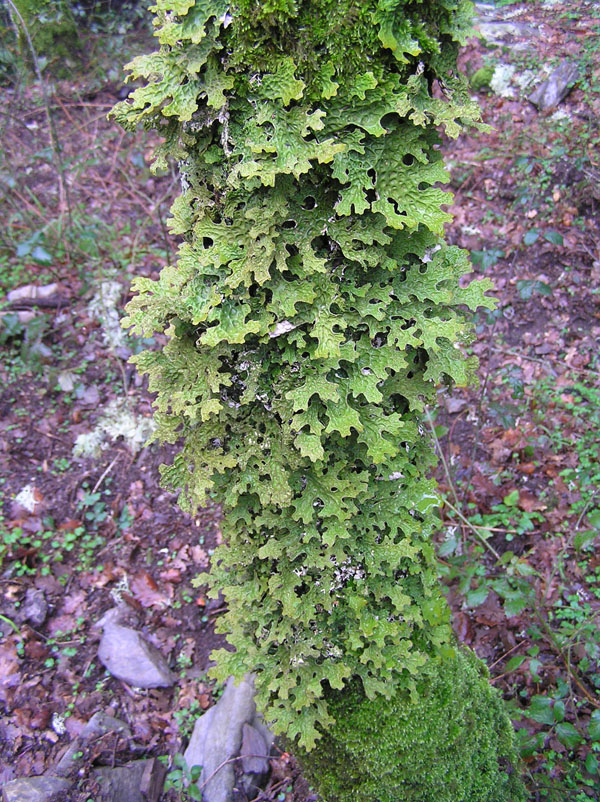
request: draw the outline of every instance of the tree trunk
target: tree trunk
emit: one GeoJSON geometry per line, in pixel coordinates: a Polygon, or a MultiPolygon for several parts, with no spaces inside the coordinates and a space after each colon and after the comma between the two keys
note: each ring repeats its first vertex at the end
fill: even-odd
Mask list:
{"type": "Polygon", "coordinates": [[[159,167],[169,156],[179,159],[184,194],[173,204],[173,231],[184,236],[176,266],[165,268],[157,282],[138,278],[125,323],[142,335],[165,330],[170,339],[162,352],[146,352],[134,358],[157,394],[159,437],[182,446],[172,465],[162,467],[165,486],[181,490],[181,506],[191,510],[210,495],[223,503],[223,544],[214,555],[211,573],[197,578],[225,596],[230,611],[219,622],[233,649],[215,652],[218,678],[255,673],[259,704],[272,727],[304,751],[307,768],[327,801],[342,800],[518,800],[521,794],[508,720],[474,658],[455,648],[431,539],[439,499],[428,476],[435,458],[421,421],[426,404],[434,402],[438,384],[474,382],[476,361],[459,350],[471,335],[461,309],[493,308],[488,279],[462,284],[470,267],[465,253],[442,239],[451,195],[437,186],[448,179],[439,154],[438,127],[451,137],[480,118],[456,69],[457,48],[467,35],[472,5],[464,0],[237,0],[158,0],[156,27],[161,50],[131,62],[132,77],[147,80],[112,112],[123,125],[157,127],[167,138],[157,154],[159,167]]]}

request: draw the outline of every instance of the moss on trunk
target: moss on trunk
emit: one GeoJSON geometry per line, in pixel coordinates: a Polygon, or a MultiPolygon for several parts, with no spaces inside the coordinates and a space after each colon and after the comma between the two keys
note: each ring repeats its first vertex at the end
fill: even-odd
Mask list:
{"type": "Polygon", "coordinates": [[[518,759],[514,748],[512,727],[499,696],[489,683],[486,668],[472,653],[460,650],[453,658],[432,661],[418,683],[418,698],[411,700],[407,692],[400,692],[390,701],[379,695],[373,701],[366,698],[360,684],[355,683],[343,690],[329,693],[329,702],[336,722],[311,753],[292,747],[299,756],[308,778],[318,790],[324,802],[516,802],[525,799],[523,786],[518,775],[518,759]]]}

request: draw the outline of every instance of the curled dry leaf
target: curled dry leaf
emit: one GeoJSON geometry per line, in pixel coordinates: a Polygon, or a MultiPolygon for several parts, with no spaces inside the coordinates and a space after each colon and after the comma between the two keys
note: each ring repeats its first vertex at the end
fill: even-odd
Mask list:
{"type": "Polygon", "coordinates": [[[19,671],[19,661],[15,644],[12,639],[4,643],[0,644],[0,701],[8,704],[11,694],[11,690],[19,685],[21,680],[21,675],[19,671]]]}
{"type": "Polygon", "coordinates": [[[145,607],[164,607],[170,605],[170,601],[173,596],[173,590],[172,585],[167,584],[164,591],[160,589],[153,577],[146,571],[136,574],[130,582],[130,588],[133,596],[145,607]]]}
{"type": "Polygon", "coordinates": [[[525,490],[521,490],[519,493],[519,500],[518,504],[519,508],[526,512],[541,511],[547,509],[547,505],[542,501],[532,492],[525,490]]]}

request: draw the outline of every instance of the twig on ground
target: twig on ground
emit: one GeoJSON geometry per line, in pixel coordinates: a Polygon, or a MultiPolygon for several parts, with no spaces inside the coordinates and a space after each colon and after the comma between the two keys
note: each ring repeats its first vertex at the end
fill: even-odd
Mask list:
{"type": "Polygon", "coordinates": [[[118,453],[115,457],[103,472],[91,491],[92,495],[96,492],[108,474],[120,457],[122,453],[118,453]]]}
{"type": "Polygon", "coordinates": [[[506,652],[499,658],[493,663],[489,667],[490,671],[493,668],[516,650],[524,644],[518,643],[506,652]]]}
{"type": "Polygon", "coordinates": [[[444,502],[476,536],[480,541],[494,556],[499,561],[500,555],[487,541],[480,533],[476,527],[463,515],[459,508],[461,503],[458,498],[445,456],[440,444],[428,409],[426,409],[426,417],[433,437],[440,456],[446,477],[456,502],[456,507],[446,498],[444,502]]]}
{"type": "Polygon", "coordinates": [[[230,758],[224,761],[216,767],[214,771],[200,784],[197,785],[199,791],[202,791],[214,776],[224,767],[228,764],[242,759],[248,757],[257,758],[261,758],[269,760],[273,757],[272,755],[256,754],[245,754],[230,758]]]}

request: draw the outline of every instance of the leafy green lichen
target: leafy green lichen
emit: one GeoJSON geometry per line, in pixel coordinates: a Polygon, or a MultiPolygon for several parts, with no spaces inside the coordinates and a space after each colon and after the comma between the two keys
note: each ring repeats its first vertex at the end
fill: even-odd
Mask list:
{"type": "Polygon", "coordinates": [[[203,504],[210,495],[224,505],[223,544],[216,550],[210,575],[197,578],[225,596],[230,611],[218,623],[233,649],[216,652],[218,677],[255,672],[259,703],[272,726],[308,748],[335,719],[325,690],[359,680],[368,698],[411,691],[426,664],[451,642],[448,610],[438,583],[431,537],[437,496],[427,474],[434,457],[418,418],[441,382],[465,384],[475,379],[474,364],[460,353],[471,332],[460,310],[492,305],[489,280],[461,281],[470,268],[464,254],[441,239],[451,195],[438,186],[447,179],[438,150],[437,125],[453,136],[479,118],[455,69],[456,46],[464,36],[470,3],[459,0],[304,1],[158,0],[155,9],[159,51],[130,63],[132,78],[145,80],[112,114],[127,128],[142,123],[166,134],[158,165],[170,155],[179,161],[184,193],[173,206],[172,229],[183,237],[176,264],[164,268],[158,281],[138,277],[124,323],[142,335],[163,331],[170,340],[161,352],[147,351],[133,358],[156,394],[158,437],[181,446],[172,464],[161,468],[164,486],[179,491],[184,510],[203,504]]]}

